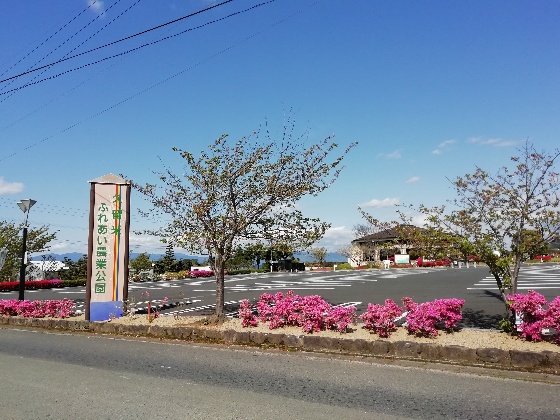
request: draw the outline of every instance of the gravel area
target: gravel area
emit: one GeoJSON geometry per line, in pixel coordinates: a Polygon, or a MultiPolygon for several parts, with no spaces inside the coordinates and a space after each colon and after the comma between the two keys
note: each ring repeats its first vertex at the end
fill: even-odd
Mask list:
{"type": "MultiPolygon", "coordinates": [[[[464,329],[450,333],[441,331],[439,336],[434,338],[418,337],[408,334],[405,328],[400,327],[388,338],[381,339],[376,335],[361,327],[361,323],[353,326],[353,331],[343,334],[333,331],[322,331],[313,335],[353,339],[384,340],[393,342],[398,341],[409,341],[440,344],[445,345],[457,345],[472,348],[497,348],[505,350],[544,351],[560,352],[560,345],[550,342],[529,342],[519,337],[515,337],[497,330],[464,329]]],[[[204,325],[205,317],[184,316],[176,318],[169,316],[160,316],[152,321],[151,325],[170,326],[181,326],[194,325],[203,328],[231,329],[241,331],[250,329],[241,326],[241,319],[227,319],[222,325],[204,325]]],[[[273,330],[269,329],[267,325],[261,323],[256,327],[250,327],[252,331],[289,334],[298,336],[305,335],[301,328],[289,327],[273,330]]],[[[134,316],[126,316],[109,322],[134,325],[148,325],[147,315],[136,315],[134,316]]]]}

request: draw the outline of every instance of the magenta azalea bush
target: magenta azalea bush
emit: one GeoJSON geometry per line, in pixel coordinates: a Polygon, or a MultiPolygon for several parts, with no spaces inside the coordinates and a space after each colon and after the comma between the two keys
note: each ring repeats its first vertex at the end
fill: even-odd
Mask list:
{"type": "Polygon", "coordinates": [[[406,322],[403,324],[409,333],[423,336],[434,337],[438,335],[438,328],[444,328],[448,330],[453,329],[462,318],[462,308],[464,304],[464,300],[454,299],[441,299],[430,302],[416,304],[409,296],[402,299],[404,311],[391,299],[387,299],[384,305],[372,304],[368,304],[368,311],[359,317],[364,321],[364,328],[384,338],[389,337],[391,333],[395,331],[397,326],[395,321],[400,316],[406,316],[406,322]]]}
{"type": "MultiPolygon", "coordinates": [[[[303,296],[295,295],[293,291],[289,291],[285,294],[279,292],[274,295],[265,293],[259,299],[256,305],[257,317],[253,312],[253,308],[247,300],[241,302],[239,313],[243,327],[256,326],[259,321],[268,323],[270,330],[286,326],[301,326],[304,332],[311,333],[329,329],[341,332],[347,332],[349,326],[355,323],[357,316],[354,307],[333,307],[319,296],[303,296]]],[[[443,328],[449,330],[455,327],[462,318],[462,308],[464,304],[464,300],[452,298],[417,304],[411,298],[405,297],[403,303],[406,313],[392,300],[387,299],[384,305],[368,304],[368,311],[360,316],[365,328],[382,337],[389,337],[391,333],[396,330],[396,319],[400,316],[406,315],[406,321],[405,326],[410,333],[425,336],[434,337],[438,335],[438,328],[443,328]]]]}
{"type": "Polygon", "coordinates": [[[367,312],[361,315],[360,317],[364,322],[364,328],[365,328],[382,337],[389,337],[391,332],[395,332],[397,325],[396,327],[395,319],[401,315],[403,311],[392,299],[386,299],[384,305],[374,304],[368,304],[367,312]]]}
{"type": "Polygon", "coordinates": [[[10,299],[12,300],[0,300],[0,315],[17,316],[40,318],[46,317],[63,318],[69,317],[74,315],[74,301],[66,299],[60,300],[38,300],[34,301],[10,299]]]}
{"type": "Polygon", "coordinates": [[[274,295],[265,293],[259,299],[256,305],[258,316],[254,317],[249,301],[243,301],[240,307],[239,316],[242,320],[242,326],[256,326],[258,321],[268,323],[270,330],[286,326],[293,326],[302,327],[304,332],[309,333],[330,329],[343,333],[347,331],[348,326],[354,323],[356,319],[355,308],[333,307],[319,296],[300,296],[289,290],[286,294],[279,292],[274,295]]]}
{"type": "Polygon", "coordinates": [[[424,336],[434,337],[438,335],[438,326],[451,331],[462,318],[462,308],[465,302],[464,300],[454,298],[446,299],[440,299],[428,302],[417,304],[410,298],[406,297],[402,299],[404,308],[407,312],[406,321],[406,328],[409,333],[424,336]]]}
{"type": "MultiPolygon", "coordinates": [[[[522,322],[519,326],[522,338],[532,341],[542,341],[543,337],[543,329],[552,329],[559,333],[560,329],[560,297],[557,297],[549,304],[543,295],[533,290],[529,290],[527,294],[520,294],[508,295],[507,298],[510,302],[510,306],[520,317],[522,322]]],[[[560,337],[557,333],[554,340],[560,344],[560,337]]]]}
{"type": "Polygon", "coordinates": [[[248,300],[244,300],[240,302],[239,316],[242,320],[242,327],[253,327],[258,325],[258,322],[253,312],[250,302],[248,300]]]}

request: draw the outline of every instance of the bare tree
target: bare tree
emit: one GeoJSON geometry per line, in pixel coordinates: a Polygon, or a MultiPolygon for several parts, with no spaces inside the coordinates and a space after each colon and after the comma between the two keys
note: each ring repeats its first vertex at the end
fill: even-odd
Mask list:
{"type": "Polygon", "coordinates": [[[347,258],[358,266],[362,264],[364,260],[364,254],[363,250],[359,247],[352,244],[350,244],[340,248],[335,252],[347,258]]]}
{"type": "Polygon", "coordinates": [[[177,244],[190,251],[200,253],[206,250],[214,262],[216,281],[216,316],[224,317],[224,267],[238,245],[249,243],[267,243],[271,236],[278,235],[294,249],[306,249],[319,239],[330,225],[315,218],[306,218],[294,204],[303,197],[309,195],[315,196],[328,187],[338,178],[343,158],[356,143],[350,144],[341,155],[329,161],[337,146],[329,136],[319,143],[304,148],[305,139],[301,136],[294,139],[294,124],[290,119],[284,127],[281,138],[274,140],[268,131],[254,133],[235,142],[230,142],[227,135],[223,135],[206,149],[196,155],[191,152],[173,148],[181,157],[186,168],[177,173],[166,167],[163,172],[154,172],[159,178],[158,184],[131,184],[153,204],[152,210],[142,214],[149,216],[165,212],[173,220],[157,231],[144,231],[163,237],[168,242],[177,244]]]}
{"type": "Polygon", "coordinates": [[[555,167],[560,151],[556,149],[551,153],[537,151],[531,142],[527,141],[519,150],[521,156],[511,157],[513,167],[502,167],[494,175],[478,167],[475,172],[458,178],[452,181],[457,197],[450,201],[450,210],[444,206],[429,207],[421,206],[417,209],[426,216],[426,226],[469,244],[469,248],[486,263],[495,279],[505,305],[509,308],[507,294],[516,293],[518,275],[525,254],[538,247],[558,239],[560,230],[560,179],[555,167]],[[529,231],[537,233],[528,235],[529,231]]]}
{"type": "Polygon", "coordinates": [[[308,250],[309,255],[313,258],[315,262],[319,264],[319,266],[322,266],[326,260],[327,254],[327,249],[323,247],[313,247],[308,250]]]}

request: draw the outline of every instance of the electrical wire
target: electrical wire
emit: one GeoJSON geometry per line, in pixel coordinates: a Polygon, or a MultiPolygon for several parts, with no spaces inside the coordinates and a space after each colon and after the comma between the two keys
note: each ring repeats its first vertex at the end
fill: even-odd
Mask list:
{"type": "Polygon", "coordinates": [[[65,128],[46,137],[15,152],[0,158],[0,162],[8,159],[48,141],[57,135],[65,133],[82,124],[108,112],[113,109],[123,104],[128,102],[137,97],[169,81],[174,79],[187,72],[242,44],[275,27],[281,24],[287,20],[301,13],[305,10],[319,3],[321,0],[316,1],[294,12],[266,27],[244,38],[192,65],[126,98],[92,115],[65,128]]]}
{"type": "MultiPolygon", "coordinates": [[[[136,2],[131,5],[98,30],[83,41],[78,45],[65,54],[63,58],[67,56],[89,41],[129,11],[142,0],[136,0],[136,2]]],[[[47,56],[43,57],[39,62],[41,61],[57,49],[62,45],[71,39],[83,30],[101,16],[97,16],[73,35],[61,44],[54,50],[50,52],[47,56]]],[[[6,94],[11,92],[11,94],[1,100],[0,99],[0,103],[2,103],[13,95],[13,93],[21,89],[13,89],[4,93],[0,93],[0,95],[6,94]]],[[[49,69],[45,68],[42,72],[36,75],[31,81],[35,80],[43,74],[49,69]]],[[[107,10],[108,10],[122,0],[118,0],[110,6],[107,10]]],[[[7,85],[9,86],[13,81],[13,80],[7,85]]]]}
{"type": "Polygon", "coordinates": [[[224,20],[229,18],[252,10],[259,7],[273,2],[277,0],[268,0],[268,1],[258,4],[243,10],[235,12],[221,18],[213,20],[197,26],[163,38],[139,46],[117,54],[103,58],[99,60],[92,62],[83,65],[60,73],[34,82],[30,82],[21,86],[4,92],[0,92],[0,96],[23,89],[27,87],[41,83],[45,81],[52,80],[59,77],[74,71],[83,69],[92,65],[98,64],[113,58],[120,57],[143,48],[149,46],[168,40],[175,37],[207,26],[224,20]]]}
{"type": "Polygon", "coordinates": [[[95,0],[88,5],[88,6],[75,16],[69,21],[57,30],[51,35],[43,41],[32,50],[19,60],[10,67],[0,74],[1,77],[28,57],[39,48],[47,42],[70,24],[89,9],[99,0],[95,0]]]}
{"type": "MultiPolygon", "coordinates": [[[[34,71],[32,68],[44,60],[77,35],[94,22],[102,15],[98,15],[81,28],[71,36],[61,43],[47,54],[40,59],[31,66],[28,69],[24,74],[34,71]]],[[[10,76],[10,78],[4,80],[0,82],[1,83],[5,81],[11,81],[5,86],[9,86],[14,78],[10,76]]],[[[114,6],[122,0],[116,0],[107,10],[111,9],[114,6]]],[[[38,68],[39,69],[45,66],[38,68]]]]}
{"type": "MultiPolygon", "coordinates": [[[[58,64],[81,56],[116,44],[150,32],[180,21],[197,15],[234,1],[235,0],[225,0],[225,1],[198,11],[192,13],[157,26],[120,39],[89,50],[69,57],[63,58],[57,61],[42,66],[37,68],[31,69],[20,74],[1,80],[0,83],[2,83],[48,67],[51,67],[58,64]]],[[[145,45],[152,45],[150,43],[145,45]]]]}

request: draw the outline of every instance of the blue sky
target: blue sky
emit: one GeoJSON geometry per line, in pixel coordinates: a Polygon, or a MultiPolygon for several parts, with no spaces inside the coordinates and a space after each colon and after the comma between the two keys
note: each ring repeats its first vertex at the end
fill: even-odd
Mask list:
{"type": "MultiPolygon", "coordinates": [[[[360,144],[350,152],[338,182],[318,197],[301,201],[303,213],[330,222],[332,227],[320,244],[333,251],[352,240],[351,227],[363,222],[356,207],[361,206],[376,218],[395,220],[394,203],[440,205],[453,196],[448,179],[474,171],[476,165],[492,171],[505,164],[527,138],[539,149],[551,150],[557,146],[560,129],[560,4],[556,1],[470,1],[276,0],[228,18],[223,17],[263,3],[255,0],[237,0],[168,26],[0,84],[0,219],[20,223],[24,215],[15,203],[24,197],[38,200],[29,217],[31,226],[48,225],[59,233],[52,249],[56,252],[86,252],[90,180],[108,173],[122,173],[139,182],[153,181],[150,171],[162,169],[160,160],[180,171],[182,161],[170,150],[174,145],[197,153],[225,132],[234,139],[249,134],[266,120],[278,133],[290,108],[300,131],[309,129],[311,142],[333,134],[342,148],[355,140],[360,144]],[[115,58],[68,71],[184,31],[188,32],[115,58]]],[[[0,72],[2,80],[95,48],[219,3],[201,0],[180,1],[152,0],[61,0],[54,2],[0,0],[0,72]]],[[[132,236],[131,250],[160,253],[164,250],[156,238],[132,236]]],[[[132,194],[132,228],[157,227],[158,221],[146,221],[137,216],[136,207],[145,206],[139,194],[132,194]]]]}

